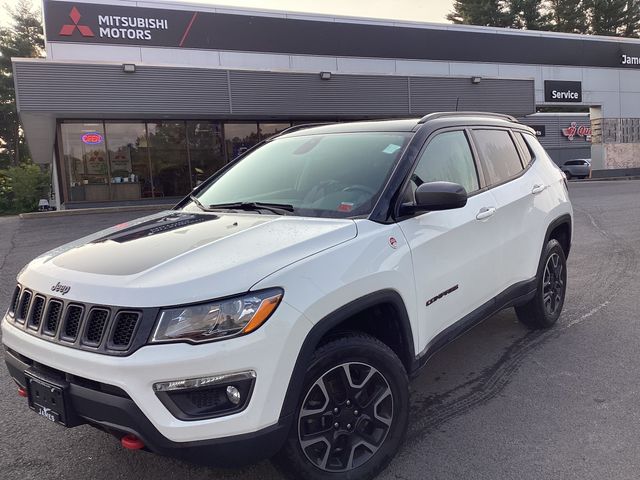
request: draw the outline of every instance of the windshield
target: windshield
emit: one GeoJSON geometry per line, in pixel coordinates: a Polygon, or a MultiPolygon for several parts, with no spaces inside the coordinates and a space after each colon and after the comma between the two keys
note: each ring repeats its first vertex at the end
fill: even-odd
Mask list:
{"type": "Polygon", "coordinates": [[[363,133],[339,133],[278,138],[251,152],[195,196],[201,205],[199,207],[194,200],[187,208],[231,208],[257,203],[254,207],[257,211],[264,204],[286,207],[281,213],[308,216],[342,218],[369,214],[410,137],[410,132],[367,132],[363,133]]]}

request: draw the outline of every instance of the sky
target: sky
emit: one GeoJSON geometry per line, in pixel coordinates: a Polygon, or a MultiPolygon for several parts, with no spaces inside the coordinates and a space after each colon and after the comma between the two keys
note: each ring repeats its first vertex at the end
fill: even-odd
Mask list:
{"type": "MultiPolygon", "coordinates": [[[[392,19],[425,22],[446,22],[445,16],[452,8],[453,0],[190,0],[186,3],[200,3],[214,5],[225,5],[252,8],[270,9],[301,12],[307,12],[364,17],[392,19]]],[[[6,24],[8,17],[5,6],[0,6],[0,24],[6,24]]],[[[0,0],[0,5],[12,6],[16,4],[17,0],[0,0]]],[[[30,0],[36,5],[40,6],[40,0],[30,0]]],[[[185,3],[178,0],[174,0],[175,3],[185,3]]]]}

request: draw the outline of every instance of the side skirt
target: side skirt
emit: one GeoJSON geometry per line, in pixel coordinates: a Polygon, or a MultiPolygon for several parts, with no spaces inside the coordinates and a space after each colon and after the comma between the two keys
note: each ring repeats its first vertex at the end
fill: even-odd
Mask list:
{"type": "Polygon", "coordinates": [[[537,277],[532,279],[523,281],[513,285],[455,323],[434,337],[420,354],[416,358],[411,373],[411,378],[415,377],[432,356],[442,348],[486,319],[494,315],[504,309],[524,304],[531,300],[535,295],[537,286],[537,277]]]}

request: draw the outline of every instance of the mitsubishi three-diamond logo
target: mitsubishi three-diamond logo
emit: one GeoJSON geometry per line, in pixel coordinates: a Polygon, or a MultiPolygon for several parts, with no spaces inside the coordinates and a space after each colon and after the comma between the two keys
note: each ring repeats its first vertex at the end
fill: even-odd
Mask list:
{"type": "Polygon", "coordinates": [[[74,24],[64,24],[60,31],[58,35],[65,36],[71,36],[77,28],[83,37],[93,37],[95,36],[93,32],[89,26],[83,25],[79,25],[81,14],[75,6],[71,10],[69,16],[73,23],[74,24]]]}

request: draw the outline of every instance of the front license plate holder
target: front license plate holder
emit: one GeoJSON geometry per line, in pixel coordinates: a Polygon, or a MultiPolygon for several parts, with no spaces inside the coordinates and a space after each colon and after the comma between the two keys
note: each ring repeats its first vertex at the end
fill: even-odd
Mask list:
{"type": "Polygon", "coordinates": [[[51,422],[64,426],[72,426],[69,421],[69,416],[67,410],[69,402],[67,398],[68,394],[68,386],[42,377],[35,373],[27,370],[25,376],[27,381],[28,403],[30,408],[38,414],[51,422]]]}

